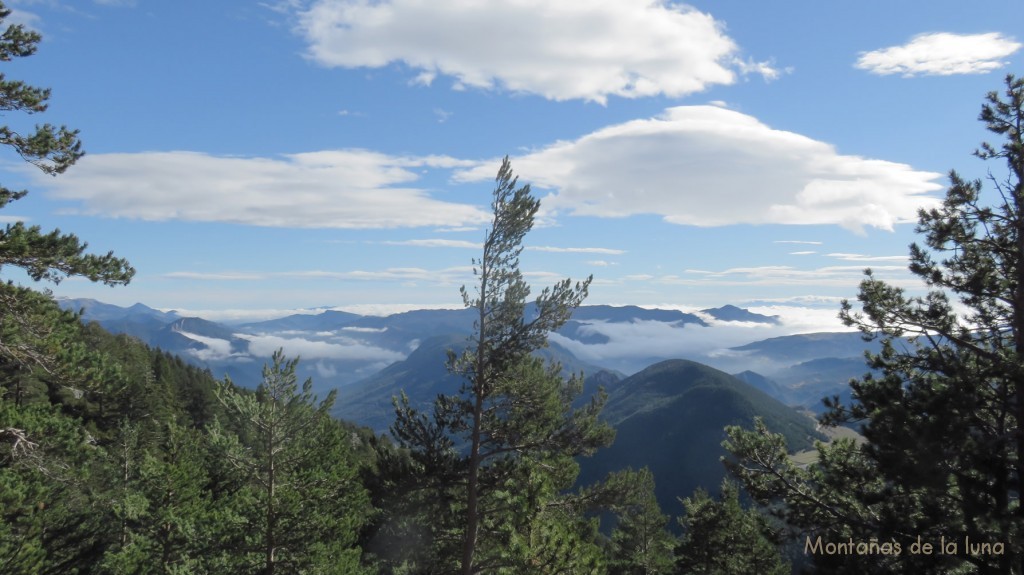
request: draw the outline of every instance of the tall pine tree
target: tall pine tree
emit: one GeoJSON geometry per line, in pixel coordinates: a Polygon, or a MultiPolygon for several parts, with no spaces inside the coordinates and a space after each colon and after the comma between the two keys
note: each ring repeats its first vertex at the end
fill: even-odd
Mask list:
{"type": "Polygon", "coordinates": [[[948,540],[958,542],[957,554],[847,557],[845,566],[829,565],[834,558],[819,554],[814,560],[830,569],[943,573],[966,569],[980,573],[1024,573],[1024,433],[1024,131],[1024,80],[1007,76],[1005,93],[990,92],[979,116],[989,130],[1005,139],[1001,145],[982,144],[977,157],[1005,162],[1005,172],[990,176],[990,190],[951,171],[949,188],[942,206],[920,212],[917,232],[924,235],[924,246],[910,246],[910,270],[930,286],[926,296],[909,296],[902,289],[867,275],[860,288],[861,313],[845,301],[840,315],[847,325],[859,327],[867,338],[881,337],[881,352],[869,355],[868,364],[880,374],[851,382],[853,403],[843,406],[833,397],[824,423],[859,423],[866,441],[861,447],[845,440],[821,449],[821,461],[810,469],[797,469],[785,459],[781,441],[762,427],[752,432],[730,431],[730,446],[737,460],[730,465],[754,495],[763,500],[782,496],[789,521],[826,538],[876,538],[880,541],[948,540]],[[991,545],[986,553],[972,553],[968,541],[991,545]],[[910,347],[899,344],[898,338],[910,338],[910,347]]]}
{"type": "MultiPolygon", "coordinates": [[[[453,564],[438,566],[440,571],[471,574],[517,568],[527,572],[541,554],[540,542],[554,540],[540,536],[540,530],[550,534],[556,514],[544,512],[573,484],[578,470],[573,458],[610,443],[614,431],[596,419],[604,401],[600,396],[583,408],[573,410],[572,403],[581,392],[581,382],[575,376],[565,381],[558,366],[547,366],[529,354],[546,345],[547,334],[563,325],[586,296],[590,278],[574,285],[568,278],[541,292],[528,310],[529,289],[518,266],[524,238],[531,228],[540,202],[531,195],[529,184],[519,187],[506,156],[497,175],[492,204],[493,218],[484,240],[482,257],[474,262],[475,294],[463,287],[461,291],[465,305],[476,313],[475,332],[462,354],[449,353],[448,369],[465,380],[458,394],[438,397],[431,415],[417,412],[404,400],[397,405],[397,419],[392,430],[402,446],[411,450],[441,503],[456,512],[457,523],[433,529],[440,561],[457,557],[453,564]]],[[[561,521],[561,529],[572,531],[581,525],[561,521]]],[[[449,511],[441,509],[432,517],[443,518],[449,511]]]]}
{"type": "MultiPolygon", "coordinates": [[[[135,271],[125,261],[112,255],[98,256],[85,254],[86,245],[70,234],[62,234],[57,230],[44,234],[38,226],[27,227],[20,222],[7,225],[6,229],[0,232],[0,268],[9,265],[22,268],[35,280],[45,279],[57,282],[68,275],[79,275],[111,285],[128,283],[135,271]]],[[[49,175],[60,175],[84,155],[77,131],[47,123],[36,127],[30,134],[23,135],[8,126],[0,126],[0,145],[8,146],[24,159],[49,175]]],[[[35,114],[47,111],[50,90],[29,85],[21,81],[7,79],[0,74],[0,111],[35,114]]],[[[0,62],[8,62],[15,58],[22,58],[33,55],[41,38],[39,34],[25,29],[21,24],[8,25],[0,38],[0,62]]],[[[26,190],[16,191],[0,185],[0,208],[25,196],[26,190]]],[[[12,12],[0,1],[0,25],[12,12]]]]}
{"type": "Polygon", "coordinates": [[[233,495],[247,524],[232,567],[232,572],[268,574],[305,572],[328,573],[361,573],[359,550],[355,544],[369,505],[364,487],[359,483],[353,452],[351,432],[329,416],[328,412],[334,401],[334,391],[318,405],[311,391],[312,383],[308,378],[299,389],[296,373],[297,359],[286,360],[279,349],[263,372],[263,380],[254,394],[238,390],[227,380],[218,390],[237,436],[216,423],[209,429],[215,452],[237,470],[239,486],[233,495]]]}

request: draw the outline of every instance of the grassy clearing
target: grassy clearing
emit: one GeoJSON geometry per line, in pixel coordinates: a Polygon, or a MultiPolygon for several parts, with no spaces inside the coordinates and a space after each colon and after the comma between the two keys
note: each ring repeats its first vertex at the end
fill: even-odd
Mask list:
{"type": "MultiPolygon", "coordinates": [[[[828,427],[817,425],[815,429],[828,437],[828,443],[841,438],[849,438],[860,444],[865,441],[864,437],[852,429],[845,427],[828,427]]],[[[818,451],[815,449],[802,450],[790,455],[790,459],[796,466],[805,467],[818,461],[818,451]]],[[[803,412],[810,418],[815,419],[813,412],[803,412]]]]}

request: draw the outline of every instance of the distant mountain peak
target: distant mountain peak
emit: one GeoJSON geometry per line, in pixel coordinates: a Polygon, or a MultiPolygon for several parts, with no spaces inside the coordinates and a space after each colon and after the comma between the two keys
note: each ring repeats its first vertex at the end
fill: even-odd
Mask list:
{"type": "Polygon", "coordinates": [[[721,321],[747,322],[771,324],[777,325],[781,323],[779,316],[769,316],[755,313],[743,308],[728,304],[717,308],[709,308],[700,311],[710,316],[721,321]]]}

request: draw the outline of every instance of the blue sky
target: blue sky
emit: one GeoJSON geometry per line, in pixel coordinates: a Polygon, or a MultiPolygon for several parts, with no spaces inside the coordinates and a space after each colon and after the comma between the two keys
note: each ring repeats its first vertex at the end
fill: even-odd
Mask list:
{"type": "MultiPolygon", "coordinates": [[[[543,201],[538,225],[528,237],[521,267],[538,289],[563,277],[595,276],[588,303],[700,308],[730,303],[791,316],[813,303],[817,316],[831,322],[841,297],[854,298],[863,267],[913,290],[917,285],[904,270],[917,210],[941,198],[948,169],[972,178],[1000,170],[969,155],[988,135],[976,119],[984,93],[1000,88],[1005,73],[1024,73],[1019,22],[1024,21],[1024,3],[994,0],[982,8],[963,2],[664,2],[636,0],[379,0],[204,1],[8,0],[13,18],[45,35],[37,56],[1,65],[6,76],[53,88],[50,110],[38,119],[79,128],[88,156],[56,179],[33,172],[10,153],[0,156],[0,176],[6,185],[29,187],[30,196],[5,208],[2,218],[75,232],[97,252],[116,251],[139,270],[129,287],[110,288],[71,278],[52,288],[56,295],[191,311],[220,319],[323,306],[377,313],[419,307],[456,307],[486,225],[493,179],[503,155],[543,201]]],[[[9,115],[3,119],[15,127],[30,120],[9,115]]],[[[3,269],[4,277],[28,282],[14,270],[3,269]]]]}

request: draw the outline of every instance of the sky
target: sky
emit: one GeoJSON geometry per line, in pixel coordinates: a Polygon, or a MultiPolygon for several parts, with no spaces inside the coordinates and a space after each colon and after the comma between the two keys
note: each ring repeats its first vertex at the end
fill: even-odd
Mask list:
{"type": "MultiPolygon", "coordinates": [[[[75,233],[97,253],[116,252],[138,270],[129,286],[111,288],[76,278],[42,286],[58,296],[92,298],[119,305],[143,304],[217,319],[282,315],[290,310],[326,307],[377,314],[416,308],[461,306],[458,286],[473,284],[472,263],[486,232],[495,175],[504,156],[543,204],[526,242],[520,266],[536,291],[565,277],[594,277],[587,303],[699,309],[730,304],[833,324],[841,298],[855,299],[864,268],[913,292],[921,286],[905,269],[918,209],[940,202],[951,168],[973,180],[1004,169],[970,155],[989,135],[977,118],[985,93],[1001,88],[1006,73],[1024,74],[1024,4],[1018,0],[901,2],[572,0],[178,0],[7,0],[11,18],[43,34],[37,55],[0,64],[6,77],[53,88],[49,111],[34,118],[8,112],[2,120],[15,128],[42,121],[79,128],[87,155],[62,176],[48,177],[6,151],[0,154],[0,181],[31,193],[3,210],[0,218],[75,233]]],[[[0,277],[31,284],[18,270],[6,267],[0,277]]]]}

